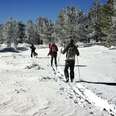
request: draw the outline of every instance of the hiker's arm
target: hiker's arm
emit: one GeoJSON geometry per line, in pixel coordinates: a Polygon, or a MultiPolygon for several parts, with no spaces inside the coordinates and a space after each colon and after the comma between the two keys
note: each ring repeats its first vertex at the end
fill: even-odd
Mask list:
{"type": "Polygon", "coordinates": [[[63,53],[61,54],[65,54],[68,49],[68,47],[67,45],[64,49],[65,50],[60,51],[63,53]]]}
{"type": "Polygon", "coordinates": [[[48,56],[51,55],[51,48],[48,53],[48,56]]]}
{"type": "Polygon", "coordinates": [[[75,51],[77,56],[79,56],[79,54],[80,54],[78,49],[76,48],[78,47],[75,47],[75,51]]]}
{"type": "Polygon", "coordinates": [[[56,49],[58,52],[58,47],[56,45],[56,49]]]}

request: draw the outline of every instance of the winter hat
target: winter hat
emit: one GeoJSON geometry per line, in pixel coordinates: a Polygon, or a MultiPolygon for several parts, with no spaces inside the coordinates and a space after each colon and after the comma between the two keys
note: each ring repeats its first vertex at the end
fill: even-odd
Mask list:
{"type": "Polygon", "coordinates": [[[70,39],[70,43],[74,43],[74,40],[72,39],[70,39]]]}

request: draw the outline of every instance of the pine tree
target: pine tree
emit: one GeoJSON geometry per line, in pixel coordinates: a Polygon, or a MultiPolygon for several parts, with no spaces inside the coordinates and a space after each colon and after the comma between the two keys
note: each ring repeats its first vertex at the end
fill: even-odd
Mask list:
{"type": "Polygon", "coordinates": [[[0,44],[2,44],[4,42],[3,37],[3,26],[5,25],[1,24],[0,27],[0,44]]]}
{"type": "Polygon", "coordinates": [[[81,25],[83,25],[85,21],[84,20],[82,21],[80,20],[85,18],[81,10],[73,6],[69,6],[67,7],[62,10],[61,11],[59,14],[58,20],[56,26],[56,32],[57,36],[62,40],[60,41],[68,41],[69,37],[72,36],[74,36],[72,37],[76,40],[74,41],[79,41],[83,39],[86,39],[86,33],[84,32],[85,30],[81,28],[85,28],[86,27],[81,25]],[[82,34],[83,32],[83,36],[81,36],[82,34]]]}
{"type": "Polygon", "coordinates": [[[112,20],[112,24],[110,37],[111,39],[111,45],[115,45],[116,47],[116,1],[114,0],[111,1],[111,0],[110,1],[110,6],[111,6],[113,11],[112,20]]]}
{"type": "Polygon", "coordinates": [[[11,44],[14,43],[14,38],[15,40],[14,36],[15,28],[15,23],[16,21],[11,18],[10,19],[10,20],[6,22],[6,23],[3,28],[3,37],[4,41],[7,45],[7,47],[11,47],[11,44]]]}
{"type": "Polygon", "coordinates": [[[100,0],[95,0],[95,1],[92,8],[91,9],[89,13],[89,16],[92,23],[91,24],[93,29],[93,33],[95,30],[94,36],[97,42],[98,41],[102,41],[100,42],[104,41],[107,41],[107,37],[106,36],[110,33],[111,29],[112,21],[111,22],[112,10],[111,5],[109,1],[108,0],[107,4],[101,5],[99,1],[100,0]]]}

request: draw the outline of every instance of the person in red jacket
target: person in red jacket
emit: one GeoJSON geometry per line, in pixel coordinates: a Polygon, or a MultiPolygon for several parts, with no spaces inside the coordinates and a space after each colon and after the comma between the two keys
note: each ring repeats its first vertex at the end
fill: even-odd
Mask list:
{"type": "Polygon", "coordinates": [[[55,43],[54,41],[50,46],[49,44],[49,51],[48,55],[51,55],[51,66],[53,66],[53,59],[56,67],[57,67],[57,56],[58,48],[56,44],[55,43]]]}

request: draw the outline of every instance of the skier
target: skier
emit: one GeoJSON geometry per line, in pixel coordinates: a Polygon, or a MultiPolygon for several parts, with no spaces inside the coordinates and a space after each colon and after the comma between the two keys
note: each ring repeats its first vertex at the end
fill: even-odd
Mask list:
{"type": "Polygon", "coordinates": [[[39,55],[35,52],[36,47],[35,49],[35,47],[32,43],[30,47],[31,51],[31,57],[39,55]]]}
{"type": "Polygon", "coordinates": [[[74,73],[75,59],[75,55],[79,56],[79,51],[74,43],[74,39],[73,41],[72,37],[70,37],[71,39],[70,38],[70,43],[65,47],[63,51],[61,49],[61,51],[64,55],[66,52],[66,57],[65,64],[64,73],[66,80],[66,82],[69,82],[69,74],[68,70],[70,67],[70,79],[72,83],[74,79],[74,73]]]}
{"type": "Polygon", "coordinates": [[[57,56],[58,48],[56,44],[55,43],[54,41],[50,46],[49,44],[49,51],[48,56],[51,55],[51,66],[53,66],[53,60],[54,60],[56,68],[57,68],[57,56]]]}

